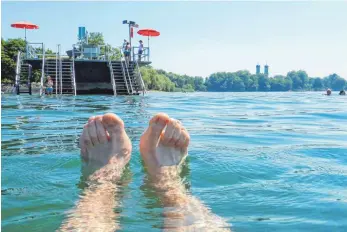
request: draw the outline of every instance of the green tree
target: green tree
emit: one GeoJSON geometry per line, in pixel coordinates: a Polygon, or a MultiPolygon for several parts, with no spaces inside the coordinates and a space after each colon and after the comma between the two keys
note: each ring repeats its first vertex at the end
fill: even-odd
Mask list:
{"type": "MultiPolygon", "coordinates": [[[[119,49],[117,48],[112,47],[110,44],[107,44],[106,47],[106,49],[109,59],[114,60],[121,60],[121,53],[119,49]]],[[[103,54],[105,54],[105,51],[103,47],[101,50],[102,55],[103,54]]]]}
{"type": "Polygon", "coordinates": [[[251,75],[249,79],[249,82],[246,90],[249,91],[257,91],[258,89],[258,80],[256,75],[251,75]]]}
{"type": "Polygon", "coordinates": [[[300,90],[302,87],[302,82],[299,76],[298,76],[296,71],[290,71],[292,72],[288,72],[287,77],[288,79],[289,77],[292,81],[292,89],[295,90],[300,90]]]}
{"type": "Polygon", "coordinates": [[[286,87],[285,78],[286,78],[285,76],[277,75],[270,79],[271,92],[272,91],[286,91],[286,87]]]}
{"type": "Polygon", "coordinates": [[[206,86],[204,82],[204,79],[201,77],[195,77],[194,80],[194,89],[197,91],[205,91],[207,90],[206,86]]]}
{"type": "Polygon", "coordinates": [[[292,81],[292,86],[293,90],[305,90],[309,88],[309,81],[308,76],[306,72],[302,70],[298,70],[300,71],[294,71],[288,72],[287,77],[288,79],[289,77],[292,81]]]}
{"type": "Polygon", "coordinates": [[[240,88],[238,91],[242,91],[247,90],[251,88],[253,88],[249,85],[253,84],[253,83],[250,78],[251,78],[251,73],[247,70],[240,70],[242,71],[237,71],[235,74],[242,80],[243,84],[241,84],[240,88]],[[243,87],[243,90],[240,89],[242,89],[243,87]]]}
{"type": "Polygon", "coordinates": [[[147,89],[151,90],[168,91],[174,91],[176,85],[172,82],[170,80],[166,75],[160,74],[154,69],[150,67],[141,67],[140,70],[143,80],[147,89]]]}
{"type": "Polygon", "coordinates": [[[92,32],[88,34],[88,44],[93,45],[105,45],[103,34],[99,32],[92,32]]]}
{"type": "Polygon", "coordinates": [[[293,83],[291,79],[287,77],[285,79],[285,90],[287,91],[292,90],[292,87],[293,83]]]}
{"type": "Polygon", "coordinates": [[[3,39],[1,39],[1,73],[2,81],[5,82],[11,82],[13,83],[15,79],[15,73],[17,57],[18,51],[24,52],[25,48],[25,41],[22,39],[9,39],[6,41],[3,39]]]}
{"type": "Polygon", "coordinates": [[[326,85],[326,87],[331,88],[333,90],[337,91],[343,89],[345,89],[344,88],[346,84],[346,80],[342,78],[338,75],[334,73],[334,74],[329,75],[328,77],[324,78],[324,81],[326,85]]]}
{"type": "Polygon", "coordinates": [[[270,81],[268,77],[267,77],[263,74],[259,74],[258,77],[258,86],[259,84],[258,90],[261,91],[269,91],[271,88],[270,81]]]}
{"type": "MultiPolygon", "coordinates": [[[[37,47],[39,48],[35,48],[35,53],[38,54],[43,54],[42,49],[42,47],[37,47]]],[[[49,49],[45,49],[45,53],[46,55],[49,54],[47,55],[55,54],[52,50],[48,48],[49,49]]]]}
{"type": "Polygon", "coordinates": [[[245,85],[243,81],[240,77],[236,76],[235,75],[233,79],[233,83],[232,90],[235,91],[245,91],[245,85]]]}
{"type": "Polygon", "coordinates": [[[324,89],[324,87],[323,82],[321,78],[312,78],[313,80],[312,86],[313,90],[320,90],[324,89]]]}

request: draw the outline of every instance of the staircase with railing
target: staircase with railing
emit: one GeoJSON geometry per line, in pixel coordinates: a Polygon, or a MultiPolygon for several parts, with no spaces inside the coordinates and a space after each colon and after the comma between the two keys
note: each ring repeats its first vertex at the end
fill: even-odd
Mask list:
{"type": "Polygon", "coordinates": [[[113,89],[114,95],[138,95],[140,90],[145,94],[145,88],[139,68],[139,66],[136,60],[132,61],[127,61],[124,56],[122,49],[120,49],[121,55],[121,61],[113,61],[109,60],[108,65],[110,70],[111,82],[113,89]]]}
{"type": "Polygon", "coordinates": [[[127,95],[131,94],[130,91],[129,84],[127,78],[125,74],[124,67],[125,66],[124,61],[110,61],[110,67],[112,71],[111,74],[112,77],[114,82],[114,87],[115,95],[127,95]]]}
{"type": "Polygon", "coordinates": [[[127,62],[122,60],[123,61],[109,61],[109,65],[111,77],[111,81],[114,91],[114,95],[138,95],[142,91],[144,95],[146,91],[144,83],[140,72],[139,67],[136,61],[132,61],[127,64],[127,62]]]}

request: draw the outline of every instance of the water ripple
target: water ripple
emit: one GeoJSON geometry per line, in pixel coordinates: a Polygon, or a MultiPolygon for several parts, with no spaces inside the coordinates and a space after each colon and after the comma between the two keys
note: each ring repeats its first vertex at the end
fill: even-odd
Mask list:
{"type": "Polygon", "coordinates": [[[104,96],[51,97],[2,95],[2,102],[2,229],[9,231],[53,231],[60,225],[65,211],[71,208],[84,187],[81,179],[78,140],[83,125],[90,116],[110,112],[116,113],[124,120],[127,132],[133,142],[134,150],[128,175],[128,184],[121,192],[123,208],[117,210],[121,215],[120,220],[124,231],[158,231],[162,228],[161,207],[152,189],[147,186],[138,149],[138,142],[151,116],[158,112],[164,112],[182,121],[191,134],[191,145],[184,177],[188,190],[204,201],[213,211],[233,224],[235,231],[347,231],[347,98],[338,96],[327,97],[317,93],[151,93],[145,97],[139,96],[120,97],[104,96]]]}

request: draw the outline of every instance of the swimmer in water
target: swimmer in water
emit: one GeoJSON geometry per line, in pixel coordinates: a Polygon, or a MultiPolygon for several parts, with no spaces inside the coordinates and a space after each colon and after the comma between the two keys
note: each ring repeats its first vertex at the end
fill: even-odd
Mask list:
{"type": "MultiPolygon", "coordinates": [[[[83,161],[83,171],[90,172],[88,179],[88,184],[72,212],[68,216],[58,231],[114,231],[120,229],[119,220],[119,214],[113,208],[121,206],[117,196],[120,187],[116,183],[120,178],[125,167],[131,158],[132,146],[131,142],[125,131],[123,121],[114,114],[109,113],[102,116],[91,117],[85,125],[80,138],[81,157],[83,161]]],[[[188,132],[180,122],[163,113],[159,113],[150,120],[149,125],[140,140],[140,152],[148,173],[151,185],[164,207],[164,231],[230,231],[230,226],[221,218],[215,215],[200,201],[186,191],[179,174],[182,164],[188,154],[188,148],[190,137],[188,132]]]]}
{"type": "Polygon", "coordinates": [[[346,94],[344,90],[341,90],[339,93],[339,95],[346,95],[346,94]]]}
{"type": "Polygon", "coordinates": [[[332,92],[331,89],[327,89],[326,92],[326,94],[324,95],[330,96],[332,92]]]}

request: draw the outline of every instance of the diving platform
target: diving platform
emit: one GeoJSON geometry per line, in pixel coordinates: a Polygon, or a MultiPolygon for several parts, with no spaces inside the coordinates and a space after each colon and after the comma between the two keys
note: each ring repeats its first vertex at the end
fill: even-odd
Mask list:
{"type": "Polygon", "coordinates": [[[31,94],[31,83],[34,70],[41,70],[40,87],[40,95],[45,94],[46,83],[46,79],[49,75],[53,82],[53,93],[58,95],[65,94],[71,95],[94,94],[121,95],[138,95],[147,93],[141,74],[140,69],[141,66],[152,64],[149,58],[149,48],[144,46],[142,54],[137,54],[138,47],[132,47],[130,57],[126,61],[122,48],[112,49],[104,45],[97,45],[83,44],[73,45],[71,50],[61,53],[61,48],[59,44],[56,52],[47,52],[43,43],[27,43],[25,53],[18,52],[17,56],[17,60],[15,84],[17,94],[26,93],[31,94]],[[22,89],[26,85],[28,89],[22,89]]]}

